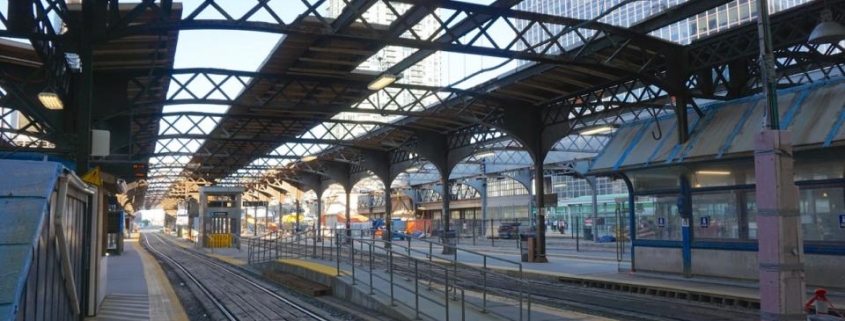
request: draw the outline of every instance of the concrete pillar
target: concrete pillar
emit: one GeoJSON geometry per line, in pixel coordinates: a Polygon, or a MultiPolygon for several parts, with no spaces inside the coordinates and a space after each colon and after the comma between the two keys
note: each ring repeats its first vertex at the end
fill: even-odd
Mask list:
{"type": "Polygon", "coordinates": [[[755,136],[755,164],[758,240],[759,248],[758,255],[760,286],[761,320],[806,320],[803,308],[805,288],[803,259],[804,257],[803,238],[798,207],[798,188],[794,185],[791,132],[774,130],[765,130],[755,136]]]}

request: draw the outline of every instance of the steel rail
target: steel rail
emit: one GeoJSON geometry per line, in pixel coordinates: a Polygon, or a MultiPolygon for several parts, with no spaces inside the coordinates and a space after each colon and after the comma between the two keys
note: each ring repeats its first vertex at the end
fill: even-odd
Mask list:
{"type": "Polygon", "coordinates": [[[229,320],[235,321],[239,319],[227,308],[209,290],[181,264],[157,249],[153,247],[149,240],[149,234],[145,233],[144,235],[144,239],[149,250],[156,253],[175,267],[182,271],[211,301],[224,315],[229,320]]]}
{"type": "MultiPolygon", "coordinates": [[[[202,255],[196,254],[189,250],[177,247],[175,248],[193,257],[202,261],[207,264],[215,267],[226,272],[244,282],[258,289],[274,298],[299,311],[300,312],[304,313],[314,320],[325,321],[329,321],[329,320],[313,312],[308,309],[281,296],[266,287],[248,279],[232,268],[216,262],[202,255]]],[[[165,240],[159,235],[155,234],[155,237],[161,242],[168,244],[170,243],[165,240]]]]}

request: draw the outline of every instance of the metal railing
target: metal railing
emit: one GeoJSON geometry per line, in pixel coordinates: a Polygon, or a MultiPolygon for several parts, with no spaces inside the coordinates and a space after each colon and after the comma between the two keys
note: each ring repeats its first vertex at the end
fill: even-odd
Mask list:
{"type": "Polygon", "coordinates": [[[374,239],[353,238],[342,234],[337,234],[335,243],[339,254],[336,258],[338,276],[350,276],[353,286],[358,284],[360,278],[356,274],[359,265],[366,268],[369,294],[373,295],[377,290],[389,296],[391,306],[403,305],[414,310],[415,319],[421,319],[421,314],[433,320],[451,320],[450,300],[459,302],[461,320],[466,320],[466,290],[456,285],[456,275],[449,268],[431,261],[423,260],[397,252],[392,249],[377,245],[374,239]],[[420,299],[428,301],[442,308],[443,314],[438,314],[433,311],[420,308],[420,299]],[[396,299],[397,288],[414,294],[414,302],[412,303],[396,299]],[[381,266],[377,265],[376,251],[382,251],[386,259],[386,276],[381,271],[381,266]],[[420,288],[421,283],[425,285],[430,294],[437,290],[442,291],[442,299],[435,295],[421,295],[420,288]],[[374,286],[374,279],[378,279],[389,284],[388,289],[379,289],[374,286]],[[351,274],[341,269],[341,262],[347,259],[350,263],[351,274]],[[357,250],[360,257],[356,263],[356,242],[359,247],[366,248],[366,251],[357,250]],[[442,276],[442,284],[436,281],[436,276],[442,276]],[[369,259],[362,259],[365,254],[369,259]]]}
{"type": "MultiPolygon", "coordinates": [[[[519,320],[531,319],[531,293],[525,290],[529,284],[524,278],[522,264],[512,261],[431,241],[425,241],[426,246],[414,248],[410,238],[403,241],[386,242],[372,235],[368,238],[355,238],[346,236],[344,230],[337,231],[333,246],[339,255],[333,255],[328,258],[320,255],[316,258],[335,260],[339,275],[341,271],[341,262],[346,261],[352,266],[350,276],[357,282],[356,274],[357,266],[369,265],[367,271],[370,278],[381,276],[378,271],[373,275],[373,265],[386,266],[389,274],[395,271],[404,272],[406,282],[410,279],[427,281],[430,289],[435,282],[451,290],[453,299],[457,298],[457,292],[473,291],[480,296],[482,312],[489,312],[488,307],[492,297],[502,298],[497,303],[512,300],[518,301],[519,320]],[[491,262],[499,262],[498,268],[507,268],[511,265],[517,276],[515,277],[493,269],[491,262]],[[452,248],[455,254],[443,255],[434,253],[434,246],[452,248]],[[479,266],[463,263],[470,255],[478,255],[479,266]],[[499,294],[503,288],[517,293],[510,295],[499,294]],[[420,266],[426,267],[422,273],[418,270],[420,266]],[[396,263],[395,257],[401,258],[401,262],[396,263]]],[[[392,279],[387,281],[393,285],[392,279]]],[[[372,288],[372,280],[368,281],[372,288]]]]}
{"type": "Polygon", "coordinates": [[[276,260],[283,258],[297,258],[309,256],[307,252],[307,248],[298,243],[308,238],[309,231],[286,231],[282,230],[265,233],[260,236],[246,238],[248,255],[248,263],[250,264],[266,262],[276,260]]]}
{"type": "MultiPolygon", "coordinates": [[[[418,284],[407,283],[411,280],[424,283],[427,289],[441,287],[454,301],[470,292],[478,295],[482,312],[489,312],[488,308],[495,297],[497,306],[512,299],[519,310],[519,320],[531,319],[531,293],[526,289],[529,285],[523,274],[522,263],[428,240],[409,238],[387,242],[368,230],[357,230],[348,232],[359,237],[347,236],[346,229],[332,229],[318,235],[305,233],[287,234],[283,232],[259,238],[248,238],[249,264],[260,263],[285,258],[311,258],[334,261],[339,275],[349,275],[354,283],[367,282],[372,294],[376,289],[373,279],[381,279],[390,285],[391,304],[396,304],[393,291],[398,288],[413,292],[415,299],[414,306],[407,306],[416,312],[425,315],[425,311],[417,311],[419,305],[418,284]],[[435,252],[445,247],[451,249],[450,254],[440,254],[435,252]],[[351,266],[346,273],[341,267],[344,262],[351,266]],[[508,289],[509,293],[501,293],[502,289],[508,289]],[[363,272],[368,276],[361,276],[358,272],[363,272]],[[511,270],[510,274],[501,270],[511,270]]],[[[439,321],[443,317],[433,317],[439,321]]]]}

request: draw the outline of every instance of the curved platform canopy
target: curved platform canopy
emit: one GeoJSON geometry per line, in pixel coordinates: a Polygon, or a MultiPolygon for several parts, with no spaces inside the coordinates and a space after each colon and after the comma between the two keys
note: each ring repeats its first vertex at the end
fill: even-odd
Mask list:
{"type": "MultiPolygon", "coordinates": [[[[456,1],[360,0],[338,1],[145,1],[141,2],[48,0],[11,2],[0,17],[0,70],[2,118],[0,149],[7,154],[28,150],[59,155],[75,160],[79,171],[94,166],[127,179],[136,190],[136,208],[157,204],[179,189],[182,180],[211,185],[261,186],[285,181],[306,189],[321,189],[332,183],[349,185],[371,175],[389,185],[401,174],[415,184],[524,168],[543,162],[548,171],[574,172],[602,151],[611,131],[623,123],[675,115],[677,126],[655,130],[653,134],[688,139],[688,119],[704,115],[700,104],[752,95],[760,91],[756,26],[750,14],[736,24],[707,26],[711,31],[689,36],[706,12],[749,3],[722,1],[610,1],[594,8],[584,17],[567,17],[540,12],[534,1],[498,0],[478,4],[456,1]],[[276,35],[261,63],[253,70],[177,66],[178,48],[198,30],[235,31],[276,35]],[[110,132],[109,152],[92,155],[90,128],[110,132]],[[56,93],[63,101],[63,110],[46,109],[37,99],[45,92],[56,93]]],[[[814,1],[791,7],[776,7],[771,20],[780,87],[789,87],[842,75],[841,46],[808,44],[806,40],[826,7],[839,22],[845,15],[845,1],[814,1]]],[[[208,36],[196,59],[212,60],[225,45],[208,36]]]]}

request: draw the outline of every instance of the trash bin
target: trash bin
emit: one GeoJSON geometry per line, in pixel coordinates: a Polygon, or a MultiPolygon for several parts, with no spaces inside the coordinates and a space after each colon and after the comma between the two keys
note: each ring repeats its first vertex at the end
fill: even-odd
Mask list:
{"type": "Polygon", "coordinates": [[[534,249],[534,247],[531,243],[536,237],[535,233],[519,233],[520,242],[520,246],[521,262],[529,262],[534,256],[534,252],[529,255],[529,251],[534,249]]]}
{"type": "Polygon", "coordinates": [[[584,227],[583,230],[583,236],[584,240],[593,240],[593,238],[592,227],[584,227]]]}
{"type": "Polygon", "coordinates": [[[457,236],[456,231],[450,230],[443,233],[442,238],[442,242],[444,245],[442,254],[452,254],[456,252],[455,246],[456,246],[457,236]]]}

